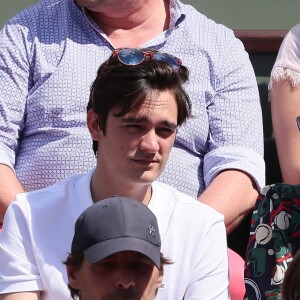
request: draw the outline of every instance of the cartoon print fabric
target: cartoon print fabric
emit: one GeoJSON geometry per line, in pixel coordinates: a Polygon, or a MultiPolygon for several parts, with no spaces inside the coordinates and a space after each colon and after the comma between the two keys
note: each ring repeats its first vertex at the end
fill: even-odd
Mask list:
{"type": "Polygon", "coordinates": [[[281,300],[281,286],[285,272],[293,257],[300,246],[300,185],[292,185],[277,183],[263,188],[259,195],[253,212],[250,233],[247,250],[246,265],[245,271],[246,299],[269,300],[281,300]]]}

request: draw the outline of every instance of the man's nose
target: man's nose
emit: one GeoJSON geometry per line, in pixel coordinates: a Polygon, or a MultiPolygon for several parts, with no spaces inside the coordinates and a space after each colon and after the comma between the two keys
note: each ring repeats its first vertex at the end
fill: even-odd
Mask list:
{"type": "Polygon", "coordinates": [[[159,149],[159,144],[158,140],[159,138],[156,133],[154,129],[147,132],[147,133],[142,136],[140,144],[140,149],[144,151],[151,152],[153,153],[158,151],[159,149]]]}
{"type": "Polygon", "coordinates": [[[118,288],[127,289],[131,288],[135,286],[135,282],[133,274],[130,270],[120,270],[118,277],[116,281],[116,285],[118,288]]]}

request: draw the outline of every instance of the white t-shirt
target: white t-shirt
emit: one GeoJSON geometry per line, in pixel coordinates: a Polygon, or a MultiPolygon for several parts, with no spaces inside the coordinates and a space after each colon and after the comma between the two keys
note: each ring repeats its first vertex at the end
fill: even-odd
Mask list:
{"type": "Polygon", "coordinates": [[[289,79],[293,87],[300,87],[300,23],[290,30],[284,39],[281,45],[274,65],[271,74],[271,79],[269,87],[270,90],[274,81],[278,81],[284,79],[289,79]]]}
{"type": "MultiPolygon", "coordinates": [[[[71,299],[67,284],[67,277],[65,267],[62,263],[69,253],[74,230],[75,221],[82,211],[93,204],[90,188],[90,182],[94,170],[85,175],[77,175],[44,189],[18,195],[16,200],[10,205],[5,216],[3,230],[0,236],[0,293],[42,290],[42,300],[56,300],[71,299]]],[[[181,299],[228,299],[228,269],[226,235],[222,215],[210,208],[166,185],[156,182],[153,186],[153,192],[149,207],[157,217],[162,240],[162,251],[166,257],[170,258],[174,263],[165,267],[165,271],[163,288],[159,289],[156,299],[170,300],[181,299]]]]}

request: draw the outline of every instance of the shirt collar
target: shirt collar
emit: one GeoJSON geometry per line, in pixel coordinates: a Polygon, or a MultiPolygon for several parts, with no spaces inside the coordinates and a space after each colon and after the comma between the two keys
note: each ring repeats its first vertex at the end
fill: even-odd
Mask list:
{"type": "Polygon", "coordinates": [[[184,6],[185,5],[178,0],[169,0],[170,2],[170,25],[169,29],[172,30],[176,28],[181,22],[183,22],[186,16],[184,6]]]}

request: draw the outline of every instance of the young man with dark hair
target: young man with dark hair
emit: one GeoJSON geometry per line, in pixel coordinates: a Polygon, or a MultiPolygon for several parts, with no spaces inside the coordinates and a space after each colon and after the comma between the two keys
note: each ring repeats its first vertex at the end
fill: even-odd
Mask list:
{"type": "Polygon", "coordinates": [[[188,80],[188,72],[179,59],[171,55],[147,49],[126,49],[114,50],[110,57],[100,68],[91,89],[90,103],[87,118],[87,124],[97,152],[97,165],[89,173],[77,175],[44,189],[18,195],[16,200],[10,205],[5,216],[3,230],[0,236],[0,290],[0,300],[47,299],[59,300],[69,296],[66,272],[61,263],[65,258],[71,243],[74,223],[82,211],[94,203],[116,195],[133,198],[147,205],[157,217],[162,241],[162,252],[175,262],[165,268],[163,287],[158,290],[157,299],[204,299],[228,300],[228,268],[226,236],[223,216],[211,208],[165,184],[156,181],[166,164],[175,139],[177,129],[191,114],[190,100],[182,86],[188,80]]]}

